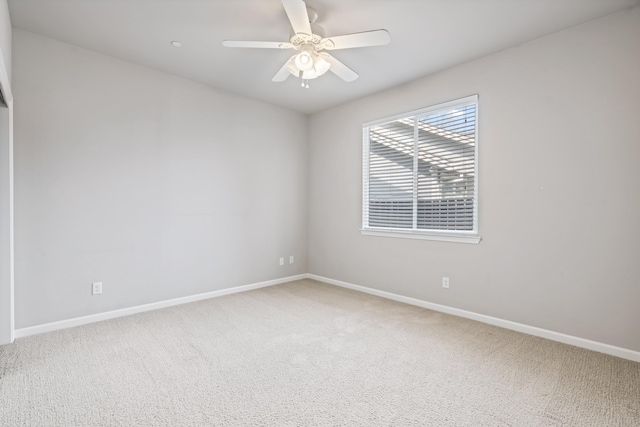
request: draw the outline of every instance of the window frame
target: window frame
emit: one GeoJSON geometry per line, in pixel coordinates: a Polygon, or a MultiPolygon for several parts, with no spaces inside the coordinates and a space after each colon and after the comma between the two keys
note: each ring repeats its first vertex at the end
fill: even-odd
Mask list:
{"type": "MultiPolygon", "coordinates": [[[[478,165],[479,143],[478,137],[479,109],[479,96],[476,94],[469,96],[418,109],[363,123],[362,128],[362,158],[363,162],[362,201],[362,226],[361,235],[429,240],[476,244],[480,242],[481,238],[478,232],[478,165]],[[367,224],[369,204],[369,180],[370,150],[369,131],[370,127],[402,119],[410,118],[470,104],[475,103],[475,119],[474,136],[475,140],[474,165],[473,229],[468,231],[462,230],[429,230],[376,227],[372,227],[367,224]]],[[[414,201],[418,198],[414,188],[413,195],[414,201]]],[[[417,180],[417,171],[414,171],[414,180],[417,180]]],[[[416,142],[414,138],[414,148],[416,142]]]]}

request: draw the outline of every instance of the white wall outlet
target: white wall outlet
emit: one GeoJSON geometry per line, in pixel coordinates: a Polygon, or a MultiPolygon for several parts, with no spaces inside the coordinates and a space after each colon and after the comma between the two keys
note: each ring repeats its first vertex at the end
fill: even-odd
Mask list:
{"type": "Polygon", "coordinates": [[[289,264],[293,264],[294,262],[294,257],[292,254],[289,258],[289,264]]]}
{"type": "Polygon", "coordinates": [[[97,295],[102,294],[102,287],[103,283],[101,282],[93,282],[92,285],[92,295],[97,295]]]}
{"type": "Polygon", "coordinates": [[[280,257],[279,261],[279,265],[282,266],[284,265],[284,257],[280,257]]]}
{"type": "Polygon", "coordinates": [[[442,277],[442,287],[448,289],[449,287],[449,277],[442,277]]]}

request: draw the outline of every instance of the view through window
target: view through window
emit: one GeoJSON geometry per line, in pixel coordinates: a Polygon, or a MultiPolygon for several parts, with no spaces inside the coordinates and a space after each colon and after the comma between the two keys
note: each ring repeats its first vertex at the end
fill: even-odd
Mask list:
{"type": "Polygon", "coordinates": [[[363,232],[372,231],[433,235],[477,236],[477,95],[431,107],[394,117],[365,124],[363,128],[363,232]]]}

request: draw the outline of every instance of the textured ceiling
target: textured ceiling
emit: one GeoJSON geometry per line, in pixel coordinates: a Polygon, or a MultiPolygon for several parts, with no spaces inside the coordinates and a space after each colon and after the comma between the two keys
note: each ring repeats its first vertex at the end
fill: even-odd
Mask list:
{"type": "Polygon", "coordinates": [[[245,40],[286,41],[289,37],[290,26],[280,0],[9,0],[10,13],[13,26],[203,83],[207,85],[307,113],[313,113],[438,71],[638,4],[640,0],[311,0],[306,3],[319,12],[318,22],[330,36],[383,28],[391,33],[390,45],[331,52],[334,56],[361,75],[355,82],[347,83],[330,73],[310,82],[310,89],[301,89],[299,80],[293,77],[282,83],[271,83],[271,78],[293,53],[288,50],[242,49],[224,48],[221,43],[224,39],[245,40]],[[184,46],[176,49],[170,45],[171,40],[180,40],[184,46]]]}

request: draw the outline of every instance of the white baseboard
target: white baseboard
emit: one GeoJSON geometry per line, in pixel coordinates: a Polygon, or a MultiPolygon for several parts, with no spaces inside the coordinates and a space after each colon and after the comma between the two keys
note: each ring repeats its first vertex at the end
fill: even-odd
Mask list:
{"type": "Polygon", "coordinates": [[[306,274],[307,278],[385,298],[432,310],[449,314],[516,331],[587,349],[633,361],[640,362],[640,352],[590,340],[561,333],[523,324],[438,304],[396,294],[349,283],[312,274],[306,274]]]}
{"type": "Polygon", "coordinates": [[[14,330],[14,337],[19,338],[78,326],[140,313],[212,298],[256,289],[307,278],[307,274],[299,275],[276,279],[235,287],[208,292],[184,297],[152,303],[106,312],[69,319],[23,328],[14,330]]]}
{"type": "Polygon", "coordinates": [[[388,292],[312,274],[301,274],[292,276],[189,296],[137,306],[101,313],[18,329],[14,330],[14,337],[19,338],[78,326],[101,321],[188,303],[275,285],[307,278],[393,300],[404,303],[473,320],[516,331],[611,355],[640,363],[640,352],[565,334],[519,323],[425,301],[388,292]]]}

